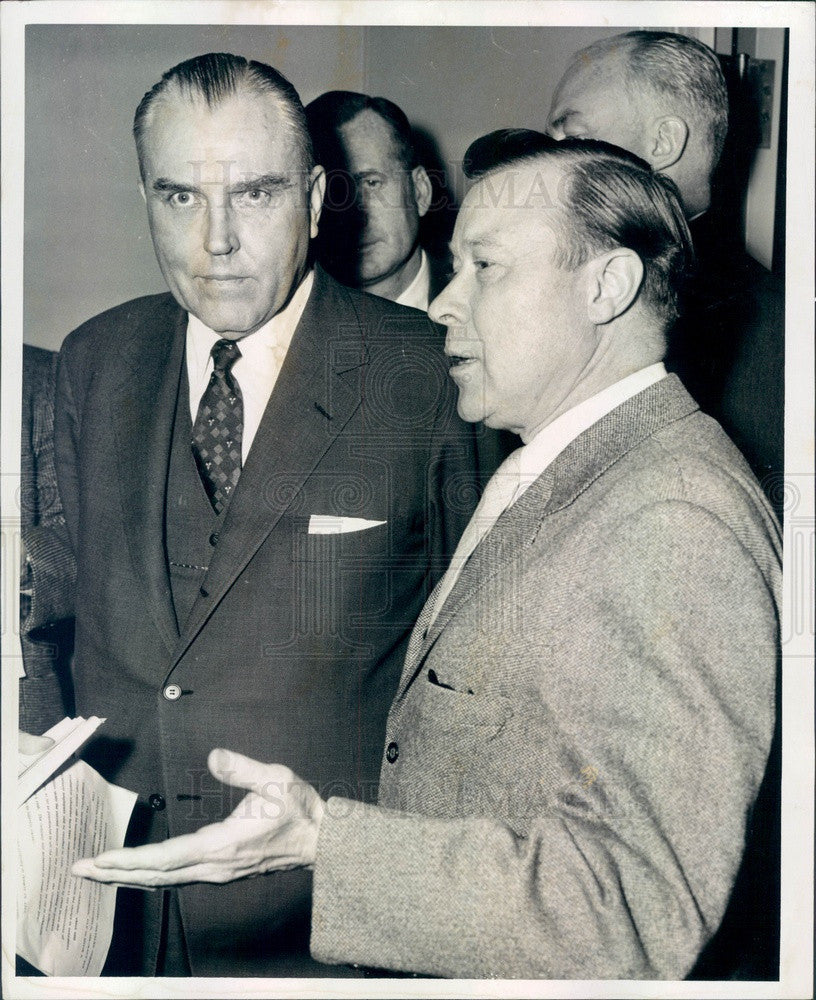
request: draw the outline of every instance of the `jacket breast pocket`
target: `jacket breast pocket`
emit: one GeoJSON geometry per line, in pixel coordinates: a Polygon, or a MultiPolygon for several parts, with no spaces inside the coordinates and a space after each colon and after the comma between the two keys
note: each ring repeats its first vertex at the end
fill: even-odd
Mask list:
{"type": "Polygon", "coordinates": [[[494,792],[503,794],[507,765],[512,766],[512,749],[505,738],[514,713],[510,699],[494,693],[471,693],[466,686],[459,691],[443,681],[430,679],[426,668],[415,679],[389,735],[395,766],[384,763],[380,786],[380,803],[388,807],[420,811],[429,815],[446,816],[505,814],[505,808],[493,809],[494,792]]]}
{"type": "Polygon", "coordinates": [[[462,747],[488,743],[497,738],[514,714],[510,699],[493,692],[483,693],[474,692],[466,681],[454,684],[440,678],[436,670],[432,668],[423,672],[415,683],[410,704],[411,723],[405,714],[406,729],[409,725],[417,736],[417,746],[434,746],[443,753],[462,747]]]}

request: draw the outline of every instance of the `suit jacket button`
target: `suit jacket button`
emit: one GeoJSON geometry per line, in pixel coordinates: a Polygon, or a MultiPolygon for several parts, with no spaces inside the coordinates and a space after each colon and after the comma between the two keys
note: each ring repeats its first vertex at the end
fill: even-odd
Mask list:
{"type": "Polygon", "coordinates": [[[166,802],[163,796],[157,793],[154,793],[149,796],[148,802],[151,808],[156,811],[160,811],[164,810],[166,806],[166,802]]]}
{"type": "Polygon", "coordinates": [[[202,586],[199,591],[201,597],[207,598],[206,597],[210,595],[209,594],[208,590],[202,586]]]}
{"type": "Polygon", "coordinates": [[[211,546],[216,546],[219,540],[219,535],[217,532],[213,532],[209,537],[209,542],[211,546]]]}
{"type": "Polygon", "coordinates": [[[397,759],[399,755],[399,748],[396,742],[393,741],[388,744],[386,751],[386,758],[389,763],[394,763],[397,759]]]}
{"type": "Polygon", "coordinates": [[[165,687],[162,692],[164,698],[169,701],[176,701],[181,695],[181,687],[175,684],[170,684],[165,687]]]}

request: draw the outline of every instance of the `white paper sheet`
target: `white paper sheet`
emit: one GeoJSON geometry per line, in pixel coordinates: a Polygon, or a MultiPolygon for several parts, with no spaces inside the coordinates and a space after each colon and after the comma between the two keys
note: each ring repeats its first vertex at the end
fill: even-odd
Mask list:
{"type": "Polygon", "coordinates": [[[110,784],[82,760],[77,762],[33,794],[17,811],[17,953],[46,975],[73,976],[98,976],[102,970],[112,936],[116,888],[71,875],[71,865],[80,858],[95,856],[103,851],[123,846],[128,823],[137,794],[110,784]]]}
{"type": "Polygon", "coordinates": [[[18,805],[22,805],[31,794],[41,785],[85,743],[105,719],[93,716],[87,719],[80,717],[63,719],[42,735],[54,739],[54,745],[39,754],[30,756],[20,753],[18,760],[18,805]]]}

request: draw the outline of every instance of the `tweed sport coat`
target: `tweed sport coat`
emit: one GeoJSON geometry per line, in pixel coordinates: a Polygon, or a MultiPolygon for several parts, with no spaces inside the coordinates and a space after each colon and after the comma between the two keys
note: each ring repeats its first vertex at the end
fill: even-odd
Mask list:
{"type": "Polygon", "coordinates": [[[68,671],[73,642],[72,623],[76,566],[58,492],[54,458],[54,402],[57,362],[57,353],[24,344],[23,354],[20,515],[22,536],[27,555],[26,595],[21,595],[21,640],[25,676],[19,680],[19,726],[24,731],[40,734],[73,711],[68,671]]]}
{"type": "Polygon", "coordinates": [[[746,822],[765,768],[774,720],[781,574],[779,528],[757,481],[715,421],[703,415],[674,375],[620,405],[573,441],[495,526],[471,557],[424,641],[422,616],[389,718],[377,807],[332,798],[321,829],[315,873],[312,951],[320,959],[464,978],[682,978],[722,919],[742,854],[746,822]]]}
{"type": "MultiPolygon", "coordinates": [[[[95,318],[66,338],[58,378],[57,457],[60,488],[78,559],[75,685],[78,711],[108,719],[83,755],[108,779],[134,790],[151,821],[139,840],[183,834],[227,815],[245,793],[216,783],[206,772],[207,753],[220,745],[259,759],[284,763],[321,790],[374,799],[385,723],[415,617],[444,568],[477,500],[471,430],[458,419],[438,329],[422,313],[344,288],[319,271],[219,533],[199,596],[186,622],[175,621],[163,536],[165,495],[173,417],[183,367],[186,315],[168,294],[138,299],[95,318]],[[363,518],[369,525],[341,533],[316,533],[342,518],[363,518]],[[182,691],[174,702],[161,695],[171,682],[182,691]]],[[[308,956],[311,873],[289,872],[223,886],[195,885],[179,890],[180,907],[193,975],[335,975],[308,956]]],[[[136,893],[145,911],[131,916],[120,943],[138,953],[135,971],[150,974],[155,961],[161,893],[136,893]]]]}

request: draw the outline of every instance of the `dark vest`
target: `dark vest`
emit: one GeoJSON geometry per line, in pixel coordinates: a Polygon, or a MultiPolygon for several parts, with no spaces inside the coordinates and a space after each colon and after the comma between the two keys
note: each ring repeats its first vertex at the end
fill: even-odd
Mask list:
{"type": "Polygon", "coordinates": [[[178,625],[182,629],[197,597],[205,576],[224,514],[216,515],[208,499],[199,475],[191,449],[192,423],[190,414],[188,381],[185,361],[182,367],[174,423],[167,485],[165,513],[166,547],[172,596],[178,625]]]}

